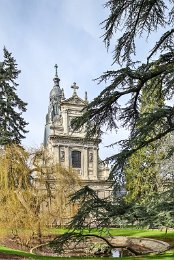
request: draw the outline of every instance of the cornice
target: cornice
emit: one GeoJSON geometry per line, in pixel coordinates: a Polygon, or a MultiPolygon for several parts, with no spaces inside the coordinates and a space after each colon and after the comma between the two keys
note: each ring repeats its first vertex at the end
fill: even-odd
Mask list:
{"type": "Polygon", "coordinates": [[[101,142],[101,139],[88,139],[80,137],[76,137],[61,135],[62,136],[58,135],[50,135],[49,138],[52,139],[62,140],[73,141],[77,141],[84,142],[84,144],[90,142],[92,142],[98,144],[101,142]]]}

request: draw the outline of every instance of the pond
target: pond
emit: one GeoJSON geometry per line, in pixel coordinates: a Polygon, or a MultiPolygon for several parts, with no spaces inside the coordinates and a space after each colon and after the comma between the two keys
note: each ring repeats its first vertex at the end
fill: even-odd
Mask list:
{"type": "Polygon", "coordinates": [[[95,256],[104,258],[105,257],[121,258],[125,256],[132,256],[146,254],[154,252],[162,252],[168,249],[171,246],[167,243],[162,241],[146,238],[142,238],[128,237],[121,236],[123,237],[107,237],[107,242],[108,240],[111,246],[104,242],[100,239],[95,237],[89,237],[85,240],[81,241],[71,241],[61,254],[55,252],[54,248],[50,248],[48,245],[38,249],[34,252],[43,255],[61,256],[68,257],[81,257],[79,256],[85,257],[89,256],[90,257],[95,257],[95,256]]]}
{"type": "Polygon", "coordinates": [[[77,245],[74,247],[72,246],[71,248],[67,249],[61,254],[57,254],[48,247],[45,247],[34,253],[38,253],[40,255],[58,256],[69,257],[69,258],[74,257],[84,257],[88,256],[93,257],[101,257],[102,259],[106,257],[120,258],[124,256],[133,256],[133,255],[130,251],[125,248],[114,248],[112,249],[104,244],[97,244],[97,247],[95,243],[90,247],[88,248],[87,249],[86,245],[82,245],[80,242],[81,245],[77,245]]]}

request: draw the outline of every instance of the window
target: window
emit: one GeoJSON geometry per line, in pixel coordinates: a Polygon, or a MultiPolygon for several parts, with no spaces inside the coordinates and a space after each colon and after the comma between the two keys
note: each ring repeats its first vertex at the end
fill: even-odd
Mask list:
{"type": "Polygon", "coordinates": [[[75,168],[81,168],[81,152],[79,151],[72,151],[72,167],[75,168]]]}

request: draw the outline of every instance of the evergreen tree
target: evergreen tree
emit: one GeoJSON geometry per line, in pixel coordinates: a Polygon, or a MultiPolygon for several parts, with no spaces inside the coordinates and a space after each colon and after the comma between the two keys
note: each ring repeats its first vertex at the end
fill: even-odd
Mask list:
{"type": "Polygon", "coordinates": [[[174,226],[174,190],[172,185],[171,189],[158,194],[152,198],[146,206],[149,214],[149,223],[150,221],[153,225],[154,226],[160,228],[166,228],[166,234],[168,228],[173,228],[174,226]]]}
{"type": "Polygon", "coordinates": [[[143,148],[136,153],[131,156],[129,160],[125,171],[126,187],[127,194],[126,199],[129,201],[135,201],[135,200],[140,203],[145,200],[152,196],[152,194],[158,192],[158,191],[160,187],[159,170],[157,166],[158,155],[157,154],[157,146],[155,146],[150,145],[148,146],[149,147],[143,148]]]}
{"type": "Polygon", "coordinates": [[[160,149],[163,154],[164,154],[164,158],[160,162],[159,168],[160,168],[159,172],[162,180],[163,186],[163,190],[169,190],[173,188],[174,180],[174,152],[173,154],[174,148],[174,134],[172,133],[171,133],[161,140],[161,144],[160,149]]]}
{"type": "Polygon", "coordinates": [[[12,56],[12,54],[8,52],[6,48],[4,48],[4,61],[0,63],[0,145],[4,145],[12,143],[16,143],[19,144],[23,138],[25,138],[24,134],[28,132],[25,129],[26,125],[27,125],[26,121],[22,118],[22,113],[26,111],[26,107],[27,103],[23,102],[17,95],[16,91],[18,84],[15,82],[20,72],[17,68],[16,60],[12,56]]]}
{"type": "MultiPolygon", "coordinates": [[[[157,0],[153,1],[135,0],[107,0],[105,6],[110,12],[108,17],[102,24],[105,31],[104,36],[104,41],[107,47],[110,47],[111,40],[116,40],[114,49],[113,70],[107,71],[99,77],[99,83],[103,82],[107,85],[99,95],[91,102],[87,106],[84,111],[83,117],[79,117],[71,123],[76,130],[85,124],[87,132],[87,139],[102,134],[102,127],[105,126],[105,129],[117,132],[118,127],[124,127],[130,130],[130,135],[127,139],[116,142],[112,142],[111,146],[120,145],[120,150],[121,151],[106,159],[113,164],[110,177],[118,183],[124,179],[124,172],[130,157],[140,150],[150,145],[155,146],[157,141],[162,139],[174,130],[174,107],[166,102],[173,98],[174,88],[174,27],[174,9],[172,4],[174,0],[157,0]],[[137,38],[147,46],[147,41],[151,36],[157,37],[157,32],[161,32],[161,35],[151,50],[151,45],[146,55],[143,48],[143,56],[147,56],[140,61],[136,61],[137,38]],[[142,93],[145,89],[146,101],[150,102],[153,89],[156,93],[152,102],[153,109],[149,111],[141,111],[141,97],[142,93]],[[155,105],[163,97],[163,105],[156,107],[155,105]],[[120,38],[116,39],[117,32],[120,38]],[[148,84],[153,81],[153,84],[148,84]]],[[[88,210],[88,215],[94,210],[96,211],[105,205],[105,200],[95,207],[91,200],[91,206],[88,210]]],[[[113,212],[114,204],[108,208],[107,214],[103,211],[106,216],[117,216],[117,212],[113,212]]],[[[84,212],[81,211],[73,220],[83,220],[84,212]]],[[[103,223],[108,224],[105,219],[103,222],[96,227],[100,227],[103,223]]],[[[116,209],[120,204],[116,200],[116,209]]],[[[99,223],[101,223],[101,219],[99,215],[99,223]]],[[[143,207],[145,213],[147,208],[143,207]]],[[[141,211],[140,218],[142,217],[142,209],[141,211]]],[[[149,152],[153,154],[153,149],[149,152]]],[[[91,198],[94,202],[96,198],[91,198]]],[[[76,227],[75,223],[72,224],[76,227]]]]}
{"type": "MultiPolygon", "coordinates": [[[[116,63],[118,69],[105,72],[99,79],[99,82],[106,82],[107,86],[104,89],[87,107],[82,117],[77,119],[74,123],[76,128],[78,128],[85,124],[87,128],[87,135],[89,138],[97,134],[102,134],[102,126],[116,132],[119,126],[127,128],[132,132],[129,138],[118,142],[113,142],[112,145],[120,145],[120,152],[107,159],[113,164],[111,177],[118,179],[118,177],[123,178],[122,174],[129,158],[133,153],[163,137],[174,130],[174,122],[173,118],[174,112],[174,107],[169,105],[167,101],[173,97],[174,87],[174,43],[173,39],[174,33],[174,10],[172,7],[173,0],[167,1],[160,0],[156,1],[146,1],[108,0],[105,5],[110,11],[109,17],[102,23],[105,30],[104,37],[105,44],[109,47],[112,40],[117,32],[122,34],[115,44],[113,67],[116,63]],[[162,92],[164,100],[164,106],[155,109],[148,113],[140,111],[140,97],[143,89],[149,88],[147,83],[153,80],[155,83],[154,88],[158,88],[161,82],[163,82],[161,92],[157,92],[155,99],[159,99],[162,92]],[[161,35],[155,44],[153,48],[142,61],[136,61],[135,57],[138,37],[142,41],[148,46],[147,41],[148,37],[156,35],[160,31],[161,35]]],[[[151,91],[146,91],[147,101],[151,99],[151,91]]]]}
{"type": "MultiPolygon", "coordinates": [[[[164,152],[160,149],[161,143],[158,139],[157,141],[149,144],[145,147],[142,148],[135,153],[129,158],[125,171],[126,186],[127,194],[127,198],[129,201],[134,200],[140,203],[153,195],[153,193],[160,191],[161,187],[161,181],[160,170],[159,165],[164,156],[164,152]]],[[[140,117],[142,113],[151,113],[155,110],[164,106],[164,102],[161,91],[162,87],[162,84],[159,84],[157,88],[155,80],[152,80],[147,83],[148,85],[142,91],[140,99],[140,117]]],[[[139,126],[137,123],[137,129],[139,126]]]]}

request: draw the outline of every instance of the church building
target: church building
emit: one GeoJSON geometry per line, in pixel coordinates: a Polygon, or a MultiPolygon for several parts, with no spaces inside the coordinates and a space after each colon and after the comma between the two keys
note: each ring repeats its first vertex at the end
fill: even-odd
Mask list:
{"type": "Polygon", "coordinates": [[[66,168],[72,168],[78,173],[81,180],[83,186],[88,186],[96,191],[100,197],[104,198],[110,196],[112,192],[112,182],[107,180],[109,176],[109,170],[108,166],[101,161],[99,157],[99,147],[98,147],[100,140],[95,138],[88,141],[85,140],[86,131],[84,126],[77,131],[73,131],[71,124],[71,120],[84,114],[82,110],[88,105],[87,96],[87,92],[85,92],[85,98],[83,99],[78,96],[77,92],[78,88],[79,88],[75,82],[71,87],[72,89],[72,94],[69,98],[65,98],[64,89],[60,87],[60,80],[57,73],[57,65],[55,65],[55,76],[53,80],[54,84],[52,90],[50,91],[48,112],[46,116],[46,121],[44,137],[44,146],[48,148],[53,154],[56,161],[66,168]]]}

